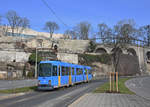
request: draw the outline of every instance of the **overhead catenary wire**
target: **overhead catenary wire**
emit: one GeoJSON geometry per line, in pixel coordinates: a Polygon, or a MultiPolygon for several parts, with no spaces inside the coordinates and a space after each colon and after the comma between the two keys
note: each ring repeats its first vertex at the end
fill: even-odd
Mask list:
{"type": "Polygon", "coordinates": [[[56,13],[45,0],[41,0],[46,7],[50,10],[50,14],[51,13],[62,23],[65,27],[70,28],[65,22],[64,24],[64,22],[56,13]]]}

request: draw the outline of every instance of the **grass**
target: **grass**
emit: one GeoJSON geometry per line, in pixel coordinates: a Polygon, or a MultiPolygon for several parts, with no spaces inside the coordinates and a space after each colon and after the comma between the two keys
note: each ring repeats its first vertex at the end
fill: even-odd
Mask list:
{"type": "Polygon", "coordinates": [[[31,86],[33,87],[28,87],[18,88],[12,89],[0,90],[0,93],[4,93],[8,94],[15,93],[19,93],[24,92],[33,91],[37,89],[37,86],[31,86]]]}
{"type": "MultiPolygon", "coordinates": [[[[129,80],[131,78],[122,78],[120,79],[119,80],[118,85],[119,89],[119,93],[124,94],[135,94],[135,93],[129,90],[125,85],[125,81],[129,80]]],[[[92,92],[96,93],[105,93],[109,91],[109,90],[110,85],[108,81],[107,83],[106,83],[101,86],[97,88],[92,92]]],[[[116,90],[116,88],[113,89],[116,90]]],[[[115,83],[115,85],[116,85],[116,84],[115,83]]]]}

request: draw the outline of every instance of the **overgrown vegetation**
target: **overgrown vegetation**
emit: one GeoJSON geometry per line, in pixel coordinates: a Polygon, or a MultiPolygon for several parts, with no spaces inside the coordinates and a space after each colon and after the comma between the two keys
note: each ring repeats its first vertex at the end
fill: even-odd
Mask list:
{"type": "Polygon", "coordinates": [[[92,41],[90,41],[88,48],[88,52],[93,52],[95,49],[97,45],[95,45],[97,44],[92,41]]]}
{"type": "MultiPolygon", "coordinates": [[[[118,83],[119,91],[121,94],[135,94],[135,93],[131,91],[125,86],[125,82],[131,78],[120,78],[118,83]]],[[[104,93],[108,92],[110,87],[109,82],[106,83],[101,86],[97,88],[92,92],[96,93],[104,93]]],[[[114,90],[117,90],[115,88],[114,86],[114,90]]],[[[115,83],[115,85],[116,85],[116,84],[115,83]]]]}
{"type": "Polygon", "coordinates": [[[79,54],[79,63],[85,65],[90,65],[94,62],[100,62],[101,63],[110,65],[111,63],[111,55],[107,54],[96,55],[86,54],[79,54]]]}
{"type": "Polygon", "coordinates": [[[37,89],[37,86],[30,86],[32,87],[28,87],[18,88],[5,90],[0,90],[0,93],[5,93],[9,94],[14,93],[19,93],[24,92],[33,91],[37,89]]]}
{"type": "MultiPolygon", "coordinates": [[[[28,60],[31,65],[34,65],[36,61],[36,54],[34,53],[32,53],[29,58],[29,60],[28,60]]],[[[37,63],[38,63],[42,60],[42,56],[41,58],[38,54],[37,57],[37,63]]]]}
{"type": "Polygon", "coordinates": [[[34,72],[30,71],[29,73],[28,71],[27,77],[30,78],[34,77],[34,72]]]}

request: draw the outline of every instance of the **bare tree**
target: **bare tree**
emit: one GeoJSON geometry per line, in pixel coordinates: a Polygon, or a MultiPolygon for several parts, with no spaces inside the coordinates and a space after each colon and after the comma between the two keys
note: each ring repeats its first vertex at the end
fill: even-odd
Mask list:
{"type": "Polygon", "coordinates": [[[119,37],[124,38],[124,41],[121,42],[131,43],[131,39],[134,39],[138,37],[138,35],[136,27],[135,28],[136,22],[135,24],[134,20],[129,19],[127,20],[122,20],[117,23],[114,27],[114,28],[113,32],[114,30],[113,34],[118,38],[121,38],[119,37]]]}
{"type": "Polygon", "coordinates": [[[77,39],[77,32],[73,30],[66,30],[64,33],[64,37],[66,38],[70,38],[74,40],[75,39],[77,39]]]}
{"type": "Polygon", "coordinates": [[[6,14],[6,19],[7,19],[9,24],[11,28],[12,36],[14,36],[14,32],[16,27],[21,23],[20,17],[18,15],[15,11],[8,11],[6,14]]]}
{"type": "Polygon", "coordinates": [[[20,19],[20,23],[16,28],[18,35],[20,35],[25,29],[30,27],[30,23],[28,19],[25,17],[24,17],[20,19]]]}
{"type": "Polygon", "coordinates": [[[2,18],[4,17],[0,16],[0,35],[5,36],[7,36],[7,33],[9,28],[7,24],[2,24],[2,18]]]}
{"type": "Polygon", "coordinates": [[[139,32],[140,30],[141,39],[143,39],[146,43],[147,41],[147,46],[150,46],[150,25],[146,25],[141,27],[140,26],[139,32]]]}
{"type": "Polygon", "coordinates": [[[101,39],[102,41],[103,44],[105,41],[106,36],[107,38],[109,28],[108,27],[106,24],[102,23],[100,24],[98,24],[98,33],[97,33],[101,39]]]}
{"type": "Polygon", "coordinates": [[[113,38],[114,36],[116,40],[114,42],[112,46],[113,46],[112,55],[112,62],[114,69],[115,72],[117,72],[120,59],[121,53],[122,55],[122,50],[126,50],[128,47],[128,45],[126,45],[130,42],[130,38],[134,38],[135,37],[134,32],[135,34],[135,26],[134,28],[135,23],[131,20],[126,20],[128,21],[124,20],[121,20],[123,21],[120,21],[116,24],[118,25],[115,25],[113,30],[112,32],[113,38]]]}
{"type": "Polygon", "coordinates": [[[92,33],[92,35],[90,39],[92,42],[92,43],[96,43],[97,41],[97,33],[92,33]]]}
{"type": "Polygon", "coordinates": [[[122,50],[127,49],[127,45],[123,42],[120,42],[123,40],[119,40],[119,41],[114,42],[113,46],[112,55],[112,63],[114,68],[114,72],[118,72],[118,68],[120,57],[122,53],[122,50]]]}
{"type": "Polygon", "coordinates": [[[70,39],[71,37],[70,31],[71,32],[70,30],[66,30],[63,35],[63,38],[66,39],[70,39]]]}
{"type": "Polygon", "coordinates": [[[105,41],[107,44],[112,43],[112,37],[113,35],[111,27],[110,29],[109,27],[106,33],[106,37],[107,39],[105,41]]]}
{"type": "Polygon", "coordinates": [[[48,31],[50,34],[50,38],[52,38],[54,32],[59,29],[59,27],[57,23],[55,22],[54,22],[49,21],[45,23],[45,25],[44,29],[48,31]]]}
{"type": "Polygon", "coordinates": [[[78,24],[77,25],[75,28],[79,36],[79,38],[77,39],[88,40],[89,39],[89,35],[91,28],[91,24],[87,22],[81,22],[78,24]]]}
{"type": "Polygon", "coordinates": [[[18,32],[22,32],[26,27],[29,27],[29,20],[27,18],[23,18],[19,16],[16,12],[11,10],[12,11],[8,11],[6,14],[6,18],[8,21],[9,25],[11,28],[11,32],[13,37],[16,30],[17,34],[18,32]]]}
{"type": "Polygon", "coordinates": [[[7,36],[8,34],[9,26],[6,24],[5,24],[1,26],[1,33],[3,36],[7,36]]]}

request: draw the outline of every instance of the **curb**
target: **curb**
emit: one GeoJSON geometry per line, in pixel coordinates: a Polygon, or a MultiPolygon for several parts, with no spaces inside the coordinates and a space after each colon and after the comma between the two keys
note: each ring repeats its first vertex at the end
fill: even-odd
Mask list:
{"type": "Polygon", "coordinates": [[[3,94],[1,95],[0,93],[0,100],[5,100],[3,99],[11,98],[23,95],[27,94],[25,93],[17,93],[15,94],[3,94]]]}
{"type": "Polygon", "coordinates": [[[78,98],[78,99],[68,106],[69,107],[73,107],[78,104],[79,100],[80,101],[85,97],[89,95],[88,93],[86,94],[85,94],[82,96],[78,98]]]}

